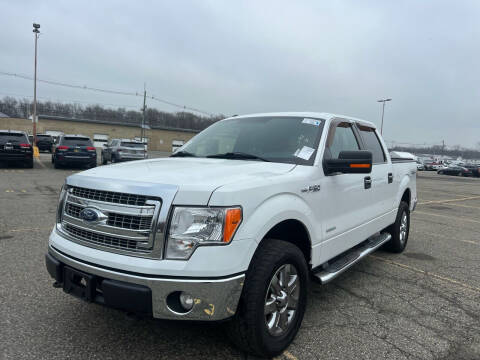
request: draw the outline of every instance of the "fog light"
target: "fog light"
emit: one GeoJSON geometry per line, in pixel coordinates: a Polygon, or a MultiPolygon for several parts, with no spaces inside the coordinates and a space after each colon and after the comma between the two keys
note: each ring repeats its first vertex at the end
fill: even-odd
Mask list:
{"type": "Polygon", "coordinates": [[[190,294],[183,292],[181,292],[180,297],[180,302],[183,308],[188,311],[191,310],[194,304],[194,300],[192,296],[190,294]]]}

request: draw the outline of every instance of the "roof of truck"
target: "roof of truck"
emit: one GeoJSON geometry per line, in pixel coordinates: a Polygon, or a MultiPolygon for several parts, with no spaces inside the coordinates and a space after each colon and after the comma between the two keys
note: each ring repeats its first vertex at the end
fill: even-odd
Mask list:
{"type": "Polygon", "coordinates": [[[236,115],[227,119],[244,118],[254,117],[271,116],[298,117],[313,118],[318,118],[323,119],[328,121],[332,119],[339,118],[357,122],[358,123],[369,127],[376,128],[376,126],[374,123],[361,119],[345,115],[337,114],[322,112],[274,112],[270,113],[258,113],[242,115],[236,115]]]}

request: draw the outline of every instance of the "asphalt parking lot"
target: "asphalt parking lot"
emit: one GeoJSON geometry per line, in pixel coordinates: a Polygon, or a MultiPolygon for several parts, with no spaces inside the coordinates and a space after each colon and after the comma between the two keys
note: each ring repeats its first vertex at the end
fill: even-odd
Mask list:
{"type": "MultiPolygon", "coordinates": [[[[394,255],[378,251],[326,286],[311,283],[308,307],[302,327],[293,344],[278,359],[480,359],[480,179],[443,176],[423,171],[418,176],[419,205],[413,214],[409,243],[404,254],[394,255]]],[[[44,261],[49,232],[54,224],[58,193],[65,177],[79,170],[75,169],[53,170],[49,154],[42,154],[33,169],[0,167],[0,359],[186,359],[242,359],[251,358],[232,347],[226,339],[221,325],[163,321],[134,317],[118,311],[80,301],[52,287],[52,281],[46,271],[44,261]]]]}

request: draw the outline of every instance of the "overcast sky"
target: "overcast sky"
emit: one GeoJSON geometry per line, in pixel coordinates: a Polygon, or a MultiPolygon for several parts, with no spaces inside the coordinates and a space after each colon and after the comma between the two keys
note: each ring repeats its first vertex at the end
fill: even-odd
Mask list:
{"type": "MultiPolygon", "coordinates": [[[[375,101],[385,96],[394,99],[386,105],[384,135],[388,141],[422,144],[439,143],[443,140],[449,145],[477,146],[480,139],[480,60],[480,1],[474,1],[255,1],[75,1],[0,1],[0,71],[33,75],[33,43],[32,22],[40,22],[42,35],[39,40],[39,78],[110,89],[141,91],[145,82],[149,93],[173,102],[228,115],[276,111],[324,111],[360,117],[380,125],[381,105],[375,101]]],[[[141,108],[141,98],[111,95],[39,84],[38,97],[44,98],[119,105],[132,109],[141,108]]],[[[0,75],[0,95],[32,96],[32,82],[0,75]]],[[[178,109],[150,101],[149,106],[172,112],[178,109]]]]}

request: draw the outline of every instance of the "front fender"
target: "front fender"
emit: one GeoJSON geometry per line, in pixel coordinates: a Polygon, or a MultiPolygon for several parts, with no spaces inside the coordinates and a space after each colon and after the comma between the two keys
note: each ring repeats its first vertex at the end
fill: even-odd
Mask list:
{"type": "Polygon", "coordinates": [[[258,243],[262,240],[269,230],[279,223],[286,220],[296,220],[302,223],[305,227],[311,239],[318,239],[315,233],[315,230],[309,219],[314,218],[313,212],[307,203],[300,197],[291,193],[281,193],[266,199],[262,202],[245,218],[243,223],[235,237],[238,239],[249,238],[253,238],[258,243]]]}

